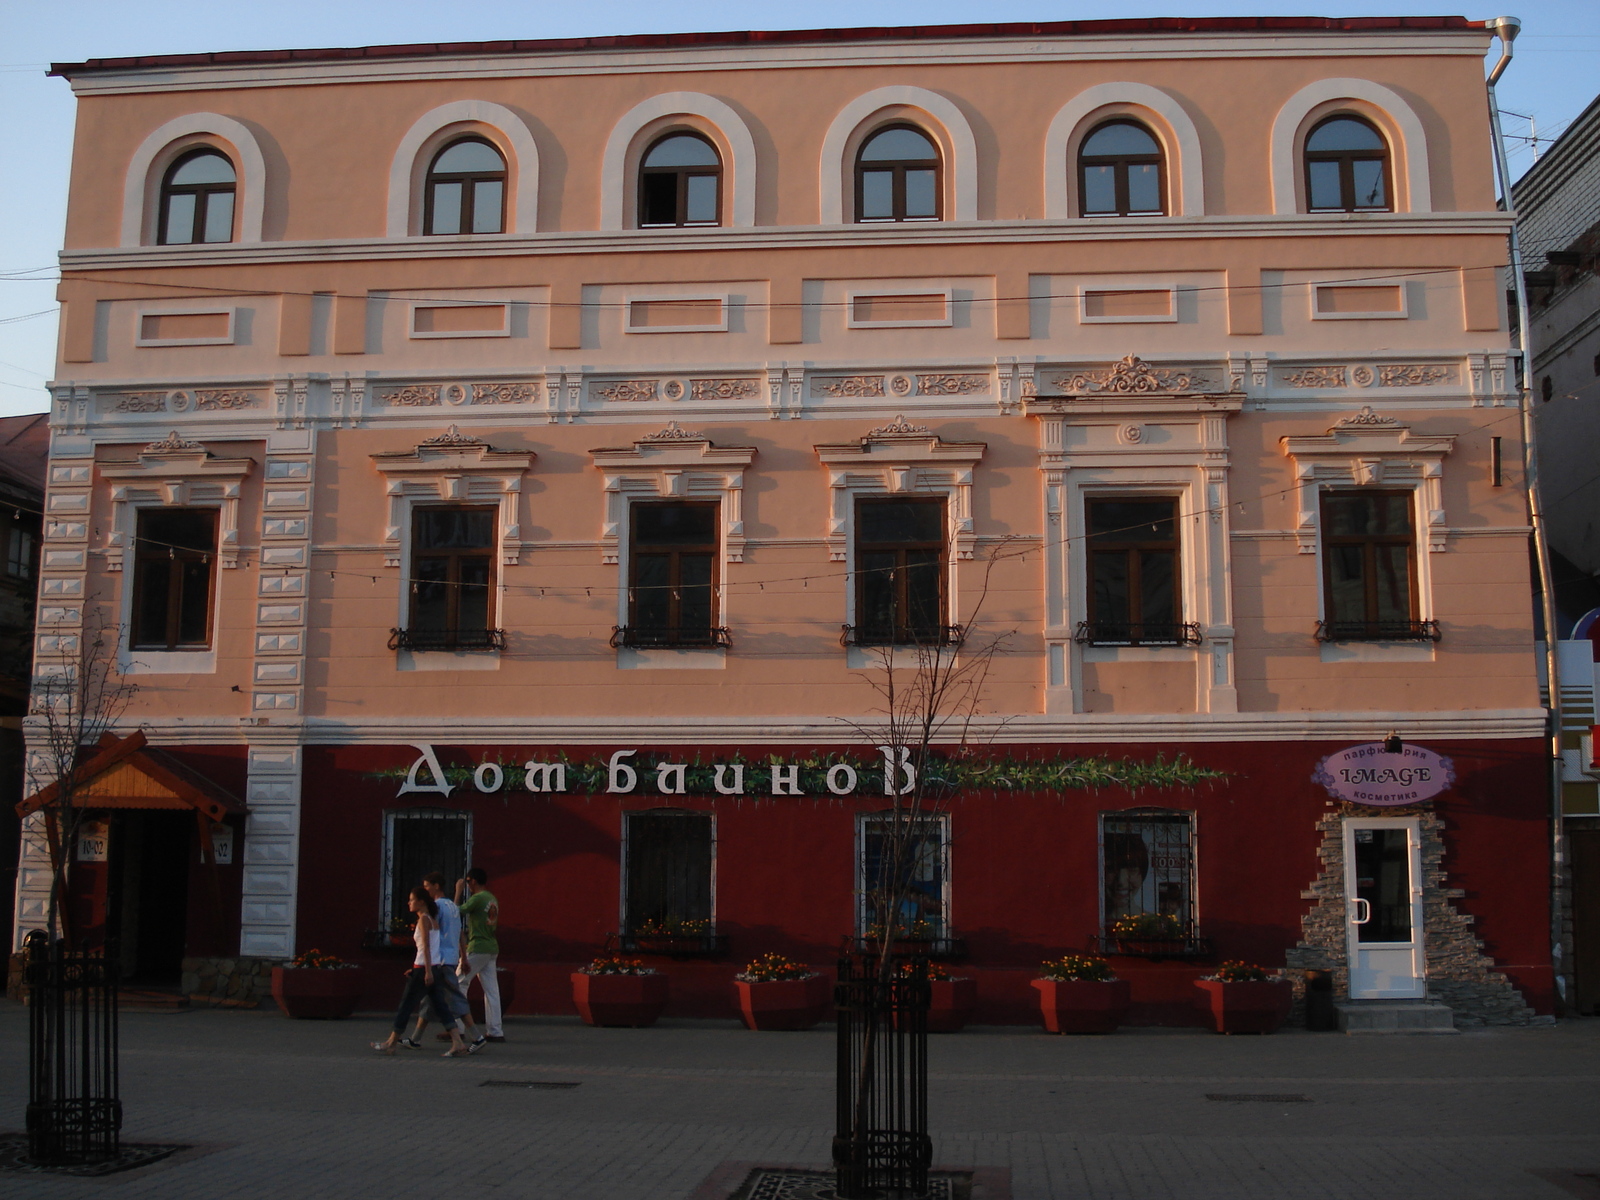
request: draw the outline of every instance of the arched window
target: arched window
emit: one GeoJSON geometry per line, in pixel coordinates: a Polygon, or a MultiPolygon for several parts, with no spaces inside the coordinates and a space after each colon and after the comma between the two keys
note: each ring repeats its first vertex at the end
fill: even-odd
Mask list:
{"type": "Polygon", "coordinates": [[[638,212],[640,227],[714,226],[720,224],[721,200],[721,159],[715,147],[705,138],[692,133],[672,133],[655,142],[644,155],[640,170],[638,212]]]}
{"type": "Polygon", "coordinates": [[[481,138],[469,137],[453,142],[436,155],[428,171],[425,188],[424,234],[431,235],[503,233],[506,171],[505,161],[497,149],[481,138]]]}
{"type": "Polygon", "coordinates": [[[1085,216],[1112,215],[1161,215],[1165,213],[1164,163],[1160,145],[1145,127],[1132,121],[1118,119],[1101,124],[1083,141],[1079,153],[1080,212],[1085,216]]]}
{"type": "Polygon", "coordinates": [[[865,141],[857,155],[855,187],[855,212],[857,222],[915,221],[941,219],[941,165],[938,151],[931,139],[917,128],[895,124],[880,130],[865,141]]]}
{"type": "Polygon", "coordinates": [[[225,243],[233,240],[236,175],[232,162],[217,150],[203,147],[180,156],[167,171],[161,189],[158,243],[162,244],[225,243]]]}
{"type": "Polygon", "coordinates": [[[1305,172],[1308,211],[1387,211],[1392,209],[1388,146],[1381,134],[1369,122],[1342,114],[1322,121],[1310,132],[1305,145],[1305,172]]]}

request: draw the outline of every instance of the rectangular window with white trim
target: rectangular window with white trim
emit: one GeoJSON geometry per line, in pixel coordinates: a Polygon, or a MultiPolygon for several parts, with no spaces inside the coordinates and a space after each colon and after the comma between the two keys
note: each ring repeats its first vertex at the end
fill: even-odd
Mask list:
{"type": "Polygon", "coordinates": [[[1080,643],[1105,646],[1175,646],[1199,641],[1198,627],[1183,620],[1178,500],[1168,497],[1089,498],[1086,502],[1088,590],[1088,620],[1079,624],[1076,637],[1080,643]]]}
{"type": "Polygon", "coordinates": [[[1410,491],[1360,490],[1325,490],[1321,497],[1321,519],[1324,615],[1318,631],[1322,641],[1337,642],[1438,641],[1437,623],[1420,619],[1413,509],[1415,495],[1410,491]]]}
{"type": "Polygon", "coordinates": [[[497,508],[490,506],[419,506],[412,509],[411,549],[407,628],[395,631],[395,648],[443,651],[487,651],[503,648],[504,632],[493,627],[497,508]]]}
{"type": "Polygon", "coordinates": [[[210,649],[213,635],[218,510],[206,508],[142,508],[137,511],[131,620],[131,647],[136,650],[176,651],[210,649]]]}
{"type": "Polygon", "coordinates": [[[953,639],[947,621],[946,530],[947,526],[945,497],[858,497],[855,514],[855,623],[848,631],[852,643],[859,646],[940,645],[953,639]]]}
{"type": "Polygon", "coordinates": [[[720,556],[720,505],[716,502],[670,502],[635,502],[629,511],[628,622],[617,630],[614,640],[622,646],[681,648],[726,646],[729,631],[718,626],[718,564],[720,556]]]}

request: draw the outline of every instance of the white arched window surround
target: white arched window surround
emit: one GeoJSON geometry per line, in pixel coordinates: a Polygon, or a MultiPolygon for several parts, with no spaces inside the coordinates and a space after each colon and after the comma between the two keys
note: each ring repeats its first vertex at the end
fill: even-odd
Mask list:
{"type": "MultiPolygon", "coordinates": [[[[709,136],[724,158],[722,171],[724,224],[748,228],[756,224],[756,153],[754,141],[742,117],[726,103],[701,93],[677,92],[655,96],[639,103],[618,121],[607,140],[602,162],[600,229],[610,231],[624,229],[638,185],[630,170],[643,150],[641,132],[675,117],[696,117],[711,127],[693,124],[683,127],[709,136]]],[[[651,133],[666,133],[672,126],[663,124],[651,133]]]]}
{"type": "MultiPolygon", "coordinates": [[[[895,85],[876,89],[853,100],[834,119],[825,136],[820,159],[820,224],[828,225],[846,224],[848,220],[845,197],[854,193],[854,152],[866,131],[873,118],[886,109],[908,108],[920,111],[934,126],[926,131],[949,152],[948,160],[944,163],[945,221],[977,221],[977,154],[975,138],[966,117],[954,102],[935,92],[915,86],[895,85]]],[[[915,121],[915,117],[896,112],[894,119],[915,121]]]]}
{"type": "Polygon", "coordinates": [[[177,155],[202,145],[213,146],[228,156],[238,173],[234,243],[262,241],[266,171],[264,158],[253,133],[241,122],[215,113],[192,113],[172,119],[149,134],[134,153],[125,178],[120,245],[131,246],[154,243],[162,177],[177,155]]]}
{"type": "Polygon", "coordinates": [[[1204,215],[1204,175],[1200,139],[1194,123],[1182,105],[1166,91],[1141,83],[1119,82],[1096,85],[1078,94],[1058,111],[1047,129],[1044,147],[1045,218],[1056,220],[1074,217],[1078,174],[1077,152],[1083,138],[1101,120],[1124,116],[1142,122],[1162,145],[1166,160],[1168,215],[1197,216],[1204,215]]]}
{"type": "Polygon", "coordinates": [[[1310,117],[1334,115],[1317,110],[1344,101],[1362,102],[1350,112],[1374,121],[1390,142],[1392,173],[1397,194],[1394,198],[1395,211],[1432,212],[1428,146],[1423,126],[1413,109],[1395,91],[1369,80],[1349,78],[1328,78],[1309,85],[1290,98],[1275,118],[1271,133],[1270,156],[1273,203],[1275,214],[1291,214],[1304,211],[1301,152],[1310,117]],[[1368,104],[1377,112],[1365,110],[1368,104]]]}
{"type": "Polygon", "coordinates": [[[454,136],[476,134],[486,137],[507,158],[507,233],[531,233],[537,230],[539,167],[537,145],[525,121],[511,109],[489,101],[465,100],[436,107],[417,120],[401,140],[391,164],[388,189],[386,237],[395,238],[422,235],[422,184],[432,157],[454,136]]]}

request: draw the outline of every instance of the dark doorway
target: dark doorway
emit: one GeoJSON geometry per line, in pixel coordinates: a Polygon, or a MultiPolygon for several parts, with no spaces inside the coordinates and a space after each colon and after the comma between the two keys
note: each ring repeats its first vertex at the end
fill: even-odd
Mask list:
{"type": "Polygon", "coordinates": [[[1578,825],[1574,822],[1568,826],[1571,865],[1575,987],[1574,1008],[1579,1015],[1591,1015],[1600,1011],[1600,827],[1578,825]]]}
{"type": "Polygon", "coordinates": [[[111,870],[108,889],[107,935],[115,939],[124,982],[156,986],[173,986],[179,983],[186,941],[189,870],[196,825],[191,811],[124,811],[115,814],[109,843],[111,870]]]}

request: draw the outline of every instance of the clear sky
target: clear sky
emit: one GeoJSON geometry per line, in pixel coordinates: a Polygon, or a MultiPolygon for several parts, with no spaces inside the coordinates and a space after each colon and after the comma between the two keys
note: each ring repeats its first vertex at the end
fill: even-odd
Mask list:
{"type": "Polygon", "coordinates": [[[1146,16],[1459,14],[1479,20],[1506,12],[1524,21],[1515,60],[1498,88],[1503,108],[1524,116],[1506,118],[1506,132],[1524,135],[1511,158],[1514,175],[1532,162],[1526,139],[1532,118],[1541,139],[1557,134],[1600,91],[1600,0],[1534,0],[1484,12],[1426,3],[1293,3],[1286,0],[1207,0],[1187,10],[1167,1],[1123,0],[1107,6],[1046,4],[1036,0],[994,0],[982,5],[939,0],[816,0],[805,6],[761,0],[680,0],[666,9],[632,0],[597,0],[568,4],[476,0],[470,5],[418,0],[0,0],[0,161],[8,167],[0,176],[0,415],[43,410],[49,401],[43,386],[53,371],[56,333],[53,278],[63,227],[74,105],[67,82],[44,77],[48,63],[107,57],[229,50],[611,35],[625,33],[1064,20],[1146,16]]]}

